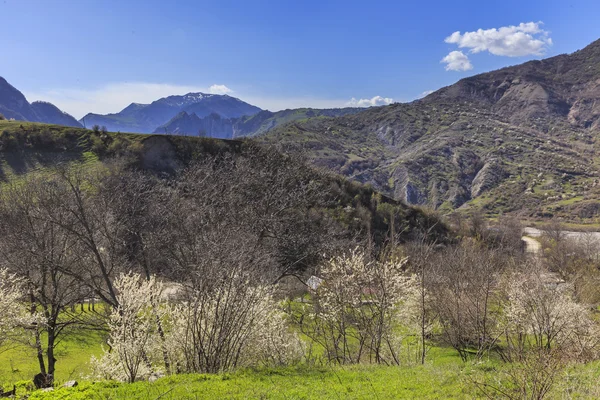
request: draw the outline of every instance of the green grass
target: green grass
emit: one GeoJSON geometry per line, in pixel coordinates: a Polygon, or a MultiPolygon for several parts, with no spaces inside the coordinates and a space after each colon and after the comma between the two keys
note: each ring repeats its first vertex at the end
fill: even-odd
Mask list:
{"type": "MultiPolygon", "coordinates": [[[[74,388],[60,388],[51,393],[35,392],[28,398],[32,400],[55,399],[219,399],[455,399],[476,399],[484,397],[477,385],[485,380],[497,382],[502,366],[489,361],[474,363],[465,363],[455,360],[451,363],[440,364],[429,361],[425,365],[405,366],[387,366],[365,365],[326,367],[297,367],[244,370],[233,373],[217,374],[193,374],[169,376],[153,382],[138,382],[131,384],[112,382],[96,382],[86,381],[74,388]]],[[[597,383],[599,368],[598,363],[568,368],[564,379],[557,381],[548,398],[553,399],[575,398],[580,399],[596,399],[600,394],[600,388],[597,383]]]]}
{"type": "Polygon", "coordinates": [[[571,205],[573,204],[581,201],[585,199],[584,198],[583,196],[577,196],[567,199],[561,200],[553,204],[553,205],[558,206],[562,206],[571,205]]]}
{"type": "MultiPolygon", "coordinates": [[[[41,399],[321,399],[464,399],[482,398],[475,383],[491,379],[496,380],[505,366],[497,357],[491,356],[479,361],[462,362],[457,353],[451,348],[436,346],[430,348],[425,365],[407,361],[402,366],[369,365],[333,366],[310,363],[291,367],[248,369],[218,374],[184,374],[165,377],[153,382],[137,382],[133,384],[107,381],[93,381],[86,377],[89,373],[89,360],[92,355],[100,355],[104,336],[99,332],[81,331],[68,334],[57,348],[57,368],[56,379],[57,387],[53,392],[34,391],[30,380],[38,372],[34,350],[23,346],[0,352],[0,381],[6,390],[16,383],[18,398],[41,399]],[[61,388],[62,383],[75,378],[80,384],[74,388],[61,388]]],[[[600,362],[568,368],[565,379],[557,383],[550,398],[566,398],[562,395],[568,392],[568,398],[592,399],[600,396],[600,387],[597,382],[600,375],[600,362]]]]}
{"type": "Polygon", "coordinates": [[[154,399],[162,395],[164,399],[216,399],[220,398],[243,399],[292,399],[437,398],[468,398],[468,389],[459,377],[469,365],[462,363],[456,353],[451,349],[435,347],[430,351],[426,365],[388,366],[367,365],[355,366],[299,366],[295,367],[251,370],[212,375],[194,374],[165,377],[153,383],[139,382],[132,384],[109,382],[95,382],[86,380],[89,370],[89,360],[92,355],[100,355],[102,350],[103,334],[88,331],[68,334],[56,349],[57,366],[56,381],[58,387],[67,380],[76,379],[81,383],[78,387],[70,389],[60,388],[51,393],[32,391],[31,379],[39,372],[34,349],[22,345],[0,352],[0,381],[6,389],[11,389],[13,384],[17,384],[19,396],[31,395],[30,399],[154,399]]]}
{"type": "Polygon", "coordinates": [[[242,371],[230,374],[206,375],[197,374],[166,377],[153,383],[139,382],[132,384],[120,384],[112,382],[95,383],[87,382],[73,389],[60,389],[51,394],[38,392],[34,393],[29,399],[158,399],[310,399],[381,399],[470,398],[469,390],[459,377],[464,367],[457,364],[450,367],[440,368],[430,365],[411,367],[377,366],[361,366],[326,368],[285,368],[242,371]]]}
{"type": "MultiPolygon", "coordinates": [[[[55,358],[57,358],[55,379],[60,383],[73,379],[80,379],[89,374],[89,362],[92,355],[100,355],[102,351],[103,334],[92,331],[83,331],[67,335],[58,345],[55,350],[55,358]]],[[[23,344],[19,344],[0,352],[0,383],[7,387],[18,381],[31,380],[35,374],[40,373],[34,348],[23,344]]]]}

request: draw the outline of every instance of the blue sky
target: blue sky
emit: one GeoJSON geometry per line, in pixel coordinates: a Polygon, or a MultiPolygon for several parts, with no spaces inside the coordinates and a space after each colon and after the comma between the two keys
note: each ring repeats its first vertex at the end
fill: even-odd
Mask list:
{"type": "Polygon", "coordinates": [[[464,77],[537,58],[575,51],[600,37],[600,0],[490,1],[330,1],[174,0],[170,1],[52,0],[0,0],[0,48],[2,52],[0,74],[27,96],[28,100],[49,100],[78,118],[87,112],[117,112],[131,102],[148,102],[165,95],[199,90],[230,94],[264,108],[274,110],[298,106],[331,107],[358,104],[364,105],[413,100],[424,92],[437,89],[464,77]],[[459,30],[450,41],[444,40],[459,30]]]}

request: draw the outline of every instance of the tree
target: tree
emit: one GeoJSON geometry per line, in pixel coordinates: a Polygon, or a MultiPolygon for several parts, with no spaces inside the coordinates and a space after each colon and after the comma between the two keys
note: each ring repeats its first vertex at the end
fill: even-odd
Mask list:
{"type": "Polygon", "coordinates": [[[3,266],[19,276],[25,286],[30,306],[30,315],[35,322],[27,328],[33,335],[33,345],[36,350],[43,384],[51,387],[57,361],[54,351],[56,346],[65,330],[83,323],[82,315],[70,309],[75,304],[82,301],[87,293],[78,280],[74,279],[69,272],[79,261],[80,256],[75,250],[75,241],[62,227],[71,226],[76,222],[73,216],[60,209],[58,201],[62,198],[56,192],[59,188],[45,178],[34,177],[26,181],[10,187],[3,194],[0,204],[0,219],[3,223],[0,229],[0,251],[3,257],[0,261],[3,266]]]}
{"type": "Polygon", "coordinates": [[[503,305],[503,313],[504,335],[506,347],[502,354],[507,361],[519,361],[526,350],[532,347],[549,350],[557,348],[562,351],[563,356],[577,361],[595,359],[600,348],[600,333],[599,328],[591,316],[587,307],[574,301],[571,288],[568,284],[558,285],[546,281],[547,273],[532,261],[525,272],[511,274],[506,284],[505,301],[503,305]]]}
{"type": "Polygon", "coordinates": [[[457,246],[448,248],[444,251],[439,253],[436,263],[438,267],[435,276],[435,280],[431,282],[432,288],[430,292],[433,298],[432,304],[442,326],[442,335],[445,341],[459,352],[462,359],[467,360],[472,348],[478,358],[497,343],[500,333],[497,328],[497,319],[491,306],[494,293],[495,286],[506,264],[498,250],[490,250],[473,241],[466,241],[457,246]]]}
{"type": "Polygon", "coordinates": [[[163,357],[166,352],[170,362],[178,371],[195,372],[219,372],[242,366],[277,365],[288,365],[298,361],[303,355],[302,343],[296,334],[290,331],[278,303],[272,296],[272,286],[246,286],[241,282],[222,282],[217,289],[209,293],[204,292],[183,296],[184,302],[176,303],[168,300],[162,295],[164,286],[154,275],[148,279],[138,274],[123,274],[115,280],[120,306],[111,312],[108,324],[110,332],[109,343],[111,347],[100,359],[92,358],[94,375],[100,378],[132,382],[164,371],[163,357]],[[161,335],[158,331],[157,319],[161,321],[164,330],[161,335]]]}
{"type": "Polygon", "coordinates": [[[146,377],[152,372],[155,361],[153,357],[153,343],[157,341],[157,319],[161,320],[168,313],[169,309],[160,305],[163,286],[153,275],[148,280],[137,274],[124,274],[115,279],[115,287],[118,293],[119,306],[111,311],[108,323],[108,327],[110,334],[108,341],[111,351],[106,351],[100,359],[93,358],[92,362],[96,375],[108,379],[117,379],[132,383],[139,377],[146,377]]]}
{"type": "Polygon", "coordinates": [[[356,249],[348,254],[334,257],[324,264],[320,272],[323,282],[313,296],[313,304],[301,304],[293,315],[302,332],[325,349],[328,361],[342,364],[351,363],[358,363],[365,360],[376,363],[387,364],[399,364],[401,360],[400,350],[404,339],[413,334],[418,317],[416,313],[418,306],[418,285],[414,276],[405,276],[403,270],[406,262],[405,258],[396,258],[380,262],[369,261],[364,252],[356,249]]]}
{"type": "Polygon", "coordinates": [[[427,352],[427,337],[431,334],[435,319],[432,304],[432,298],[428,291],[432,290],[431,283],[434,279],[432,275],[435,271],[436,256],[435,251],[435,245],[426,241],[426,236],[423,236],[420,240],[416,240],[406,245],[406,251],[408,255],[408,269],[417,276],[419,285],[417,289],[418,295],[418,330],[419,336],[418,357],[421,364],[424,364],[427,352]]]}
{"type": "Polygon", "coordinates": [[[31,319],[26,317],[26,309],[24,305],[24,280],[11,272],[5,268],[0,268],[0,347],[4,346],[8,340],[14,339],[17,334],[17,328],[27,325],[31,323],[31,319]]]}
{"type": "Polygon", "coordinates": [[[73,249],[79,256],[76,260],[76,264],[64,271],[75,280],[82,284],[97,297],[113,308],[119,306],[117,294],[113,284],[114,277],[119,273],[129,269],[130,263],[122,233],[126,228],[123,220],[113,212],[112,206],[116,196],[99,195],[102,191],[103,180],[108,176],[120,173],[122,167],[117,164],[90,173],[82,169],[66,170],[58,170],[55,178],[52,182],[55,189],[51,192],[50,202],[53,206],[47,208],[46,216],[51,223],[65,233],[72,242],[73,249]],[[58,218],[63,214],[72,217],[67,222],[58,218]]]}
{"type": "Polygon", "coordinates": [[[496,369],[487,375],[487,379],[474,381],[475,386],[479,389],[486,398],[493,399],[503,398],[510,400],[542,400],[549,397],[552,388],[556,385],[565,369],[566,363],[557,350],[540,349],[536,347],[525,352],[519,360],[505,365],[501,368],[496,369]]]}

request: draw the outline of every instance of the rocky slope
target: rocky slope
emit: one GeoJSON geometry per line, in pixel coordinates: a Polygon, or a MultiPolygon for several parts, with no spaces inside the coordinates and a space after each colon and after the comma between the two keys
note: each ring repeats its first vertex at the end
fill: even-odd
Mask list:
{"type": "Polygon", "coordinates": [[[182,112],[190,114],[194,113],[199,117],[209,116],[214,113],[226,118],[238,117],[257,114],[261,109],[231,96],[199,93],[189,93],[182,96],[171,96],[159,99],[149,104],[143,104],[133,103],[118,113],[103,115],[89,113],[80,120],[88,128],[94,125],[106,126],[109,131],[117,131],[139,133],[150,133],[156,130],[161,131],[158,127],[163,125],[182,112]]]}
{"type": "Polygon", "coordinates": [[[600,169],[596,149],[600,125],[600,40],[575,53],[527,63],[467,78],[410,104],[398,104],[366,110],[355,115],[293,122],[274,129],[263,140],[282,142],[307,149],[318,164],[362,182],[369,183],[383,192],[412,204],[426,205],[445,211],[469,208],[482,209],[491,215],[509,212],[536,217],[559,215],[586,218],[600,218],[600,169]]]}

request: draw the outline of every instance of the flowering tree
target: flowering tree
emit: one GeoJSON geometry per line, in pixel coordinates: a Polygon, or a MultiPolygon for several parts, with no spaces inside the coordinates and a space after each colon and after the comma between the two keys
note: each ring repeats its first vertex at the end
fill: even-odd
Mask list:
{"type": "Polygon", "coordinates": [[[506,301],[503,308],[504,312],[505,337],[508,348],[505,353],[510,360],[519,360],[527,349],[533,347],[550,350],[555,348],[561,351],[562,355],[568,358],[576,360],[589,360],[597,357],[600,343],[600,333],[599,328],[584,305],[574,301],[571,288],[568,284],[557,285],[544,280],[545,274],[541,271],[534,268],[531,272],[523,274],[514,274],[508,279],[506,294],[506,301]]]}
{"type": "Polygon", "coordinates": [[[187,304],[178,307],[179,313],[173,318],[179,326],[178,340],[171,348],[183,356],[182,364],[188,372],[220,372],[242,366],[273,365],[287,365],[298,361],[303,356],[303,346],[297,334],[290,331],[279,305],[272,297],[272,289],[269,285],[254,287],[231,282],[210,293],[195,293],[188,298],[187,304]]]}
{"type": "Polygon", "coordinates": [[[574,301],[570,285],[566,284],[557,285],[549,280],[547,271],[541,269],[539,263],[534,261],[525,265],[525,271],[509,273],[504,282],[504,301],[501,305],[502,313],[499,324],[504,331],[504,345],[500,354],[507,363],[484,380],[475,383],[488,398],[527,399],[542,399],[548,397],[552,389],[560,379],[569,362],[584,362],[598,358],[599,333],[597,323],[592,319],[587,307],[574,301]]]}
{"type": "Polygon", "coordinates": [[[324,280],[314,295],[313,304],[309,306],[301,306],[295,317],[303,332],[325,348],[328,360],[339,363],[357,363],[366,358],[371,362],[380,363],[400,363],[398,347],[403,339],[398,336],[403,328],[413,331],[418,320],[418,285],[415,277],[408,277],[402,272],[407,259],[398,258],[382,262],[369,261],[363,252],[356,249],[348,254],[332,258],[323,267],[321,273],[324,280]]]}
{"type": "Polygon", "coordinates": [[[23,280],[19,278],[15,275],[10,273],[7,269],[1,268],[0,271],[0,347],[15,334],[15,331],[18,326],[29,321],[25,318],[26,310],[23,301],[23,280]]]}
{"type": "Polygon", "coordinates": [[[223,282],[215,291],[187,293],[184,303],[175,304],[162,300],[163,285],[153,276],[147,279],[135,274],[127,274],[119,277],[114,283],[120,306],[112,311],[108,322],[110,351],[106,351],[100,359],[93,358],[94,374],[98,377],[132,382],[164,369],[164,358],[179,371],[194,372],[218,372],[241,366],[264,365],[287,365],[297,361],[303,356],[303,346],[297,335],[289,330],[283,313],[271,294],[272,288],[267,286],[237,286],[242,282],[223,282]]]}
{"type": "Polygon", "coordinates": [[[153,277],[147,280],[136,274],[122,274],[114,283],[118,298],[119,306],[111,311],[108,323],[110,334],[108,343],[111,349],[103,355],[101,359],[92,359],[96,374],[106,378],[133,382],[140,377],[146,376],[155,369],[154,355],[155,345],[160,339],[157,333],[156,318],[162,318],[167,309],[159,306],[163,285],[153,277]]]}

